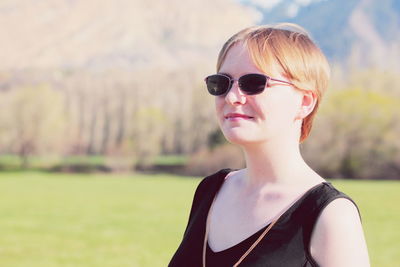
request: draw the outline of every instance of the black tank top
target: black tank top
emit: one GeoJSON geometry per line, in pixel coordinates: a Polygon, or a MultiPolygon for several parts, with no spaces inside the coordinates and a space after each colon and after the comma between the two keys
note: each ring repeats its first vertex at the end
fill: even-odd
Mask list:
{"type": "MultiPolygon", "coordinates": [[[[322,210],[333,200],[339,198],[347,198],[355,204],[348,196],[334,188],[330,183],[324,182],[310,189],[285,212],[267,234],[238,266],[265,267],[303,267],[318,266],[311,256],[309,249],[311,234],[315,223],[322,210]]],[[[227,174],[233,170],[224,169],[203,179],[197,187],[193,201],[188,223],[181,243],[170,262],[168,267],[202,267],[202,254],[207,214],[215,195],[221,186],[227,174]]],[[[268,225],[243,241],[227,249],[217,252],[213,252],[207,243],[206,256],[207,267],[232,267],[268,226],[268,225]]]]}

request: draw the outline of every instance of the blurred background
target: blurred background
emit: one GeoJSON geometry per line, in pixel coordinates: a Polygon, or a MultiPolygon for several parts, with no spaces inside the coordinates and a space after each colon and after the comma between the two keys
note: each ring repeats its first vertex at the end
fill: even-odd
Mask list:
{"type": "Polygon", "coordinates": [[[395,0],[150,0],[1,0],[0,5],[0,235],[0,266],[165,266],[180,242],[187,219],[194,191],[201,177],[225,167],[238,168],[245,166],[240,151],[226,142],[218,128],[214,113],[214,100],[207,92],[202,78],[215,72],[216,58],[223,43],[233,34],[246,26],[284,22],[294,22],[304,27],[328,57],[332,70],[332,79],[309,138],[301,147],[305,160],[322,175],[330,179],[339,177],[334,184],[353,197],[360,204],[372,262],[375,266],[395,266],[400,260],[400,234],[394,230],[400,221],[400,210],[397,206],[400,173],[400,2],[395,0]]]}

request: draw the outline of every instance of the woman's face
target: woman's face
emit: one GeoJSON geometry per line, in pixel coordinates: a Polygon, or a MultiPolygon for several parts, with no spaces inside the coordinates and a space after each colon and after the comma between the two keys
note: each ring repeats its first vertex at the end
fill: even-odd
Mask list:
{"type": "MultiPolygon", "coordinates": [[[[237,80],[225,96],[215,96],[216,111],[220,127],[225,136],[230,142],[244,146],[248,144],[261,143],[269,141],[278,140],[284,141],[288,138],[299,138],[301,124],[301,120],[298,116],[302,101],[302,95],[301,91],[293,89],[290,85],[273,81],[270,81],[270,87],[266,87],[262,93],[255,95],[245,95],[239,90],[237,80]]],[[[251,59],[246,47],[239,43],[230,48],[222,65],[219,72],[227,74],[235,80],[243,75],[253,73],[264,74],[254,64],[251,59]]],[[[278,74],[271,77],[277,79],[288,80],[278,74]]],[[[272,71],[275,66],[271,66],[272,71]]]]}

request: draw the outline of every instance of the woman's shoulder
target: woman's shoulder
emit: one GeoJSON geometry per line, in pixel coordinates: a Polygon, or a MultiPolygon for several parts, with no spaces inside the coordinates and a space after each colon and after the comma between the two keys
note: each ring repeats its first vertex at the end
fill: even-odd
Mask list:
{"type": "Polygon", "coordinates": [[[229,173],[233,171],[233,169],[227,168],[223,169],[221,169],[218,171],[214,173],[203,178],[198,185],[196,191],[203,191],[209,189],[214,189],[219,186],[221,185],[225,178],[229,173]]]}
{"type": "Polygon", "coordinates": [[[331,184],[327,184],[327,188],[325,190],[329,191],[331,195],[321,207],[320,213],[316,221],[311,238],[310,248],[312,256],[321,266],[357,266],[353,263],[361,264],[359,266],[369,266],[368,259],[368,255],[361,222],[360,215],[357,205],[350,197],[336,189],[331,184]]]}
{"type": "Polygon", "coordinates": [[[323,221],[331,223],[333,221],[338,220],[350,213],[355,216],[358,221],[361,221],[361,215],[358,207],[356,203],[350,196],[336,188],[336,187],[329,182],[324,182],[320,188],[317,199],[316,204],[317,208],[316,213],[317,211],[317,219],[316,223],[323,221]],[[332,220],[333,217],[336,220],[332,220]],[[327,220],[325,219],[330,218],[327,220]],[[346,212],[346,214],[343,213],[346,212]]]}
{"type": "Polygon", "coordinates": [[[214,173],[203,178],[197,186],[193,198],[192,205],[189,217],[189,222],[191,221],[194,215],[199,209],[199,207],[206,205],[210,202],[215,194],[218,190],[222,183],[224,179],[231,171],[231,169],[222,169],[214,173]]]}
{"type": "Polygon", "coordinates": [[[212,174],[207,176],[202,179],[201,180],[197,186],[196,190],[195,190],[193,202],[195,204],[202,199],[205,200],[204,196],[209,195],[210,197],[216,193],[223,182],[225,177],[232,171],[232,169],[226,168],[227,169],[222,169],[212,174]]]}
{"type": "Polygon", "coordinates": [[[320,185],[319,186],[315,186],[315,190],[312,190],[311,198],[314,203],[317,212],[322,212],[329,205],[338,199],[345,199],[348,203],[353,205],[358,210],[357,204],[355,202],[350,196],[336,187],[329,181],[324,180],[316,185],[320,185]]]}

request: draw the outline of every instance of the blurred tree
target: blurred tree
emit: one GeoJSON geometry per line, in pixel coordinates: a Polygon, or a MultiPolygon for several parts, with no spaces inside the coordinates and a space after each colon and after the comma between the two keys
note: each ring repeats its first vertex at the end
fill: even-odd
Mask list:
{"type": "Polygon", "coordinates": [[[360,178],[376,178],[380,179],[395,178],[400,176],[400,141],[397,137],[400,130],[400,115],[399,110],[400,100],[387,93],[356,88],[348,88],[330,93],[322,107],[314,129],[309,141],[304,144],[303,152],[310,162],[325,175],[329,177],[360,178]]]}
{"type": "Polygon", "coordinates": [[[147,107],[139,110],[135,113],[132,121],[130,122],[135,126],[133,132],[133,149],[135,156],[137,160],[137,164],[142,166],[146,166],[151,164],[156,156],[160,154],[162,135],[164,126],[165,118],[162,111],[157,108],[147,107]]]}
{"type": "Polygon", "coordinates": [[[63,94],[50,88],[49,86],[43,85],[42,86],[18,88],[8,94],[8,100],[6,104],[7,116],[2,118],[2,123],[5,125],[1,134],[6,137],[5,141],[9,144],[9,149],[19,155],[22,167],[27,167],[29,163],[29,157],[33,155],[58,153],[63,146],[63,142],[65,139],[63,132],[66,122],[65,115],[63,108],[63,94]]]}
{"type": "Polygon", "coordinates": [[[216,130],[210,133],[209,136],[208,143],[210,148],[214,148],[227,142],[227,141],[224,136],[221,130],[220,129],[216,129],[216,130]]]}

